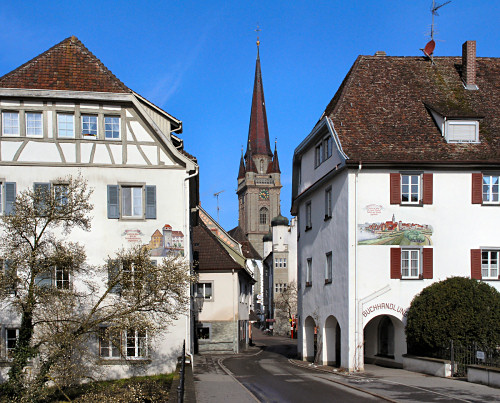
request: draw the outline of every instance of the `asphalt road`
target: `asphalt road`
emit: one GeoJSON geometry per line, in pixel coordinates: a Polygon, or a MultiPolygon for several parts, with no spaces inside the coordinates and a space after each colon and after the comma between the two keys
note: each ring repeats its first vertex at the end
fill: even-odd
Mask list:
{"type": "Polygon", "coordinates": [[[268,336],[255,335],[254,331],[256,345],[263,345],[263,349],[255,355],[240,355],[221,360],[222,365],[246,388],[253,394],[257,401],[264,402],[364,402],[384,401],[369,394],[346,387],[333,382],[326,377],[322,377],[312,371],[291,365],[288,359],[296,356],[296,344],[293,340],[268,336]]]}

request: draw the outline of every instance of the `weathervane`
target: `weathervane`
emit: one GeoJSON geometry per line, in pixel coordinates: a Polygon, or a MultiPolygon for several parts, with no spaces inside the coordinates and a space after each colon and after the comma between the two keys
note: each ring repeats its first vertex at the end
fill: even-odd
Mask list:
{"type": "Polygon", "coordinates": [[[258,47],[260,46],[259,33],[260,31],[261,33],[261,30],[259,26],[259,24],[257,24],[257,28],[253,31],[257,32],[257,42],[256,42],[258,47]]]}
{"type": "Polygon", "coordinates": [[[431,30],[431,34],[430,32],[431,39],[422,50],[425,55],[426,56],[431,60],[431,64],[435,64],[432,56],[435,48],[436,44],[434,40],[434,26],[435,28],[434,20],[434,16],[440,16],[437,12],[438,9],[452,2],[451,1],[451,0],[439,5],[440,4],[436,5],[435,0],[433,0],[431,10],[432,17],[431,30]]]}

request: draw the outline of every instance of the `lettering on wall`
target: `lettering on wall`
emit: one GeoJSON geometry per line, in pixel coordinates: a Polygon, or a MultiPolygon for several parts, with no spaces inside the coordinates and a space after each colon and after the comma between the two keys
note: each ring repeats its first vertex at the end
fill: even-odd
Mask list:
{"type": "Polygon", "coordinates": [[[130,243],[138,243],[142,242],[142,237],[144,234],[138,229],[127,229],[121,234],[126,238],[124,239],[130,243]]]}
{"type": "Polygon", "coordinates": [[[371,205],[367,205],[365,208],[367,212],[370,216],[377,216],[381,214],[384,206],[375,204],[369,204],[371,205]]]}
{"type": "Polygon", "coordinates": [[[433,229],[431,225],[412,222],[404,220],[397,219],[394,214],[390,220],[379,222],[366,222],[363,224],[358,224],[358,245],[398,245],[405,246],[414,245],[427,246],[432,245],[431,237],[433,233],[433,229]]]}
{"type": "Polygon", "coordinates": [[[400,314],[404,317],[407,317],[408,309],[410,308],[404,308],[393,303],[378,303],[380,304],[375,304],[370,306],[362,311],[363,317],[366,317],[372,313],[377,311],[378,310],[391,310],[400,314]]]}

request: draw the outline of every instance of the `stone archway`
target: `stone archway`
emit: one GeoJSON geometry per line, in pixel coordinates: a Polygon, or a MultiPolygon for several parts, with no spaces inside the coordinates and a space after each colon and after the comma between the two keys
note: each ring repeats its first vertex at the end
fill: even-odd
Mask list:
{"type": "Polygon", "coordinates": [[[316,324],[314,320],[311,316],[308,316],[304,322],[303,355],[304,360],[308,361],[313,362],[317,351],[317,345],[316,324]]]}
{"type": "Polygon", "coordinates": [[[341,329],[339,324],[336,318],[332,314],[325,320],[324,335],[324,339],[323,360],[324,364],[333,366],[340,367],[341,363],[341,329]]]}
{"type": "Polygon", "coordinates": [[[402,367],[403,358],[402,357],[406,352],[406,339],[404,331],[404,325],[401,320],[391,315],[378,315],[370,320],[364,327],[364,362],[396,367],[402,367]]]}

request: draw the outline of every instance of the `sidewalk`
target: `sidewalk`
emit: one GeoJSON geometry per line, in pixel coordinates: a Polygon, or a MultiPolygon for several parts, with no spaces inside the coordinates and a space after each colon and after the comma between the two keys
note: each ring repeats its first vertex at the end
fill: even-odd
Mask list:
{"type": "Polygon", "coordinates": [[[288,360],[293,364],[305,368],[332,375],[332,381],[353,388],[369,392],[388,401],[401,402],[453,401],[462,402],[500,402],[500,389],[490,387],[461,380],[437,377],[405,370],[381,367],[374,365],[365,365],[365,371],[361,373],[347,373],[337,372],[335,368],[328,366],[314,366],[307,362],[296,360],[288,360]]]}
{"type": "MultiPolygon", "coordinates": [[[[196,402],[201,403],[226,402],[251,403],[256,403],[255,397],[245,388],[233,377],[224,371],[221,366],[221,362],[224,358],[236,356],[233,354],[199,354],[194,356],[194,366],[193,370],[195,393],[196,391],[196,402]]],[[[260,351],[260,348],[253,346],[240,353],[240,355],[251,355],[260,351]]]]}

